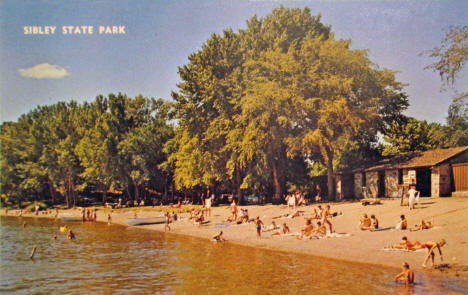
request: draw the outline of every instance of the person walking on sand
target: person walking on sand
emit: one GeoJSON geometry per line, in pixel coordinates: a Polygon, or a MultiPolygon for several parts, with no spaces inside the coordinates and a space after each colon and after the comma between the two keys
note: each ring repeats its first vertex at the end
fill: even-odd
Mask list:
{"type": "Polygon", "coordinates": [[[111,225],[111,215],[109,212],[107,217],[108,225],[111,225]]]}
{"type": "Polygon", "coordinates": [[[165,219],[165,231],[168,230],[170,231],[171,230],[169,224],[171,220],[170,213],[168,212],[166,212],[165,219]]]}
{"type": "Polygon", "coordinates": [[[402,272],[401,272],[395,276],[395,282],[402,281],[404,281],[406,286],[410,286],[409,285],[414,283],[414,273],[410,268],[409,264],[406,261],[402,266],[402,272]]]}
{"type": "Polygon", "coordinates": [[[258,215],[255,220],[255,223],[257,231],[257,237],[260,238],[261,238],[261,234],[263,223],[260,219],[258,215]]]}
{"type": "Polygon", "coordinates": [[[418,198],[419,200],[419,192],[416,190],[414,185],[411,185],[409,190],[408,192],[409,196],[409,200],[408,205],[410,210],[414,209],[415,204],[417,200],[418,198]]]}

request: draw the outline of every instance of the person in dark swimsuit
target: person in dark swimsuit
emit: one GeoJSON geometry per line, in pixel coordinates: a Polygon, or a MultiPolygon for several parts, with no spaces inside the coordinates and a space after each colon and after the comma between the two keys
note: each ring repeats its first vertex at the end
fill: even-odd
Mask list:
{"type": "Polygon", "coordinates": [[[260,219],[258,215],[257,218],[256,217],[255,221],[257,232],[257,237],[260,238],[261,238],[261,234],[263,223],[260,219]]]}

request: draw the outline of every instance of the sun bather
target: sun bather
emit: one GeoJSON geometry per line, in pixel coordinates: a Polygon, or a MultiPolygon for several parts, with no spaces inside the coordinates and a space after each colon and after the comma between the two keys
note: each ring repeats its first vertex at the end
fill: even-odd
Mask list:
{"type": "Polygon", "coordinates": [[[411,231],[417,231],[421,230],[428,229],[432,228],[434,226],[432,222],[431,221],[427,221],[423,220],[422,219],[421,224],[416,224],[414,227],[409,229],[411,231]]]}
{"type": "Polygon", "coordinates": [[[265,232],[271,231],[274,230],[279,229],[279,228],[275,222],[276,221],[272,221],[272,224],[271,225],[263,226],[262,231],[265,232]]]}
{"type": "Polygon", "coordinates": [[[272,234],[273,235],[283,235],[288,234],[290,233],[290,229],[286,223],[283,223],[283,224],[280,231],[278,231],[272,234]]]}

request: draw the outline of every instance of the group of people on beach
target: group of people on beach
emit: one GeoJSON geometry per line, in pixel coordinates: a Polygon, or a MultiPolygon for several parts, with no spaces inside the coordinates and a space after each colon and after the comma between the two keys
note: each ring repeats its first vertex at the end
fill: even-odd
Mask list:
{"type": "Polygon", "coordinates": [[[82,215],[82,220],[83,222],[88,221],[97,221],[97,209],[95,208],[92,210],[87,208],[83,208],[81,213],[82,215]]]}

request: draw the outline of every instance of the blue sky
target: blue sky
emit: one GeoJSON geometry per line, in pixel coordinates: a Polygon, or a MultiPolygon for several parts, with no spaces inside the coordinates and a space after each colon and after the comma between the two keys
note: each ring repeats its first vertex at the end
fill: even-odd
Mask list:
{"type": "MultiPolygon", "coordinates": [[[[440,92],[441,83],[438,74],[423,68],[432,61],[418,53],[439,45],[447,29],[456,25],[467,25],[468,1],[423,0],[419,1],[333,1],[303,0],[287,1],[239,0],[211,1],[169,0],[165,1],[135,0],[131,1],[75,0],[2,0],[0,7],[0,121],[13,121],[37,106],[75,99],[80,102],[93,100],[97,95],[122,92],[132,96],[139,94],[170,99],[170,92],[177,89],[177,67],[187,63],[189,54],[199,49],[212,33],[219,33],[226,28],[245,28],[246,20],[254,15],[263,16],[281,4],[287,7],[310,7],[313,15],[321,13],[323,23],[331,25],[336,37],[353,40],[352,47],[362,49],[368,49],[371,60],[380,66],[398,71],[397,79],[408,85],[405,89],[409,96],[411,105],[405,114],[430,121],[444,122],[454,91],[440,92]],[[62,35],[61,26],[73,26],[89,25],[94,26],[94,35],[62,35]],[[23,26],[58,26],[54,35],[24,35],[23,26]],[[110,35],[99,35],[96,28],[101,25],[125,25],[126,34],[110,35]],[[42,73],[44,77],[37,76],[38,71],[42,73]]],[[[468,79],[468,70],[464,69],[457,82],[460,90],[468,79]]]]}

